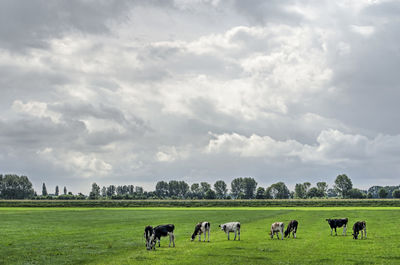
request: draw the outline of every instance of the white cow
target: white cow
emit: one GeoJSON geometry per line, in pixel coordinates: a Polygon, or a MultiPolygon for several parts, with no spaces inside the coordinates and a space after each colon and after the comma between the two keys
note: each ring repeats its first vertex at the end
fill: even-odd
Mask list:
{"type": "Polygon", "coordinates": [[[198,223],[195,227],[195,229],[191,237],[191,241],[193,241],[195,239],[196,235],[199,235],[199,241],[201,241],[201,234],[204,233],[204,242],[206,239],[206,233],[208,233],[208,242],[210,242],[210,238],[209,240],[210,234],[210,223],[205,221],[198,223]]]}
{"type": "Polygon", "coordinates": [[[279,238],[279,234],[280,232],[281,236],[282,241],[283,239],[284,223],[282,222],[276,222],[271,225],[271,229],[270,234],[271,238],[273,238],[275,233],[276,233],[278,240],[279,238]]]}
{"type": "Polygon", "coordinates": [[[240,240],[240,229],[241,227],[240,222],[230,222],[228,223],[227,223],[219,225],[219,226],[228,236],[228,240],[230,240],[229,233],[231,232],[235,232],[235,235],[234,240],[236,240],[236,237],[238,233],[239,239],[237,240],[240,240]]]}

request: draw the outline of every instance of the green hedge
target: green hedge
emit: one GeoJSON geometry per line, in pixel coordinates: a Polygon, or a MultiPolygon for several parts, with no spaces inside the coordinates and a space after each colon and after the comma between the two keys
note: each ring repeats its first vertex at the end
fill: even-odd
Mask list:
{"type": "Polygon", "coordinates": [[[358,206],[362,207],[366,206],[373,207],[400,207],[400,199],[312,199],[308,199],[300,200],[290,199],[288,200],[0,200],[0,207],[333,207],[337,206],[344,207],[354,207],[358,206]]]}

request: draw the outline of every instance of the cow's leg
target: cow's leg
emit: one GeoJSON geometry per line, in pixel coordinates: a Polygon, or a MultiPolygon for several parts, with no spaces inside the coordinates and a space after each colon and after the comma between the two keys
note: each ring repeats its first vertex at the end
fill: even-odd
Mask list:
{"type": "Polygon", "coordinates": [[[201,234],[199,234],[199,243],[201,240],[201,234]]]}
{"type": "Polygon", "coordinates": [[[235,230],[235,235],[234,240],[236,240],[237,234],[237,230],[235,230]]]}
{"type": "Polygon", "coordinates": [[[333,229],[333,228],[331,228],[331,235],[332,237],[333,229]]]}
{"type": "Polygon", "coordinates": [[[240,230],[239,228],[238,233],[239,239],[238,239],[240,242],[240,230]]]}
{"type": "Polygon", "coordinates": [[[364,229],[365,239],[367,238],[367,232],[366,228],[364,229]]]}
{"type": "Polygon", "coordinates": [[[160,238],[156,239],[158,240],[159,248],[160,246],[160,238]]]}
{"type": "Polygon", "coordinates": [[[281,240],[283,240],[283,230],[280,231],[281,235],[281,240]]]}
{"type": "Polygon", "coordinates": [[[169,248],[171,246],[172,236],[172,234],[170,233],[168,233],[169,237],[169,248]]]}
{"type": "Polygon", "coordinates": [[[208,242],[210,242],[210,230],[206,231],[208,232],[208,242]]]}
{"type": "Polygon", "coordinates": [[[335,226],[335,234],[337,237],[337,228],[335,226]]]}
{"type": "Polygon", "coordinates": [[[294,238],[296,238],[296,231],[294,231],[293,234],[294,238]]]}
{"type": "Polygon", "coordinates": [[[172,235],[173,247],[175,247],[175,236],[173,233],[172,235]]]}
{"type": "Polygon", "coordinates": [[[343,229],[343,235],[347,235],[346,231],[347,229],[346,224],[343,229]]]}
{"type": "Polygon", "coordinates": [[[228,232],[228,240],[230,240],[230,235],[229,237],[230,232],[228,232]]]}

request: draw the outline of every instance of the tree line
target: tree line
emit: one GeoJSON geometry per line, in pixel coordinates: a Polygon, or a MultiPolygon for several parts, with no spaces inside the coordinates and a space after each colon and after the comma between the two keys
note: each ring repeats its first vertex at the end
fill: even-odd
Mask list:
{"type": "Polygon", "coordinates": [[[242,177],[236,178],[231,181],[229,189],[227,183],[221,179],[212,184],[205,182],[193,183],[190,185],[184,181],[171,180],[169,181],[157,181],[154,191],[145,191],[142,186],[126,185],[112,185],[100,187],[97,183],[93,183],[89,195],[85,195],[81,193],[75,194],[68,192],[64,185],[62,194],[58,186],[55,187],[54,193],[49,193],[45,183],[43,183],[41,196],[34,191],[32,184],[26,176],[21,176],[10,174],[4,176],[0,174],[0,199],[60,199],[64,200],[81,199],[79,200],[88,199],[94,200],[103,199],[209,199],[296,199],[319,198],[352,198],[356,199],[371,198],[400,198],[400,186],[373,186],[366,190],[361,190],[353,187],[351,179],[345,174],[338,175],[335,180],[334,185],[329,189],[327,182],[317,182],[314,187],[310,182],[298,183],[295,186],[293,191],[290,191],[284,182],[278,182],[266,187],[257,186],[258,184],[254,178],[250,177],[242,177]]]}

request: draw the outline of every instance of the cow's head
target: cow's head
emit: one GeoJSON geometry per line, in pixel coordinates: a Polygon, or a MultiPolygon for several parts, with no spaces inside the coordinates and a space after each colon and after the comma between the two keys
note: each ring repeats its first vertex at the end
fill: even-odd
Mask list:
{"type": "Polygon", "coordinates": [[[287,237],[290,233],[288,230],[288,228],[284,233],[284,237],[287,237]]]}
{"type": "Polygon", "coordinates": [[[220,227],[222,231],[226,231],[226,225],[221,225],[223,224],[219,225],[219,227],[220,227]]]}
{"type": "Polygon", "coordinates": [[[155,248],[156,241],[154,229],[152,229],[146,236],[146,248],[147,250],[151,250],[151,249],[155,248]]]}
{"type": "Polygon", "coordinates": [[[351,235],[353,235],[353,239],[358,239],[358,233],[355,232],[351,235]]]}

